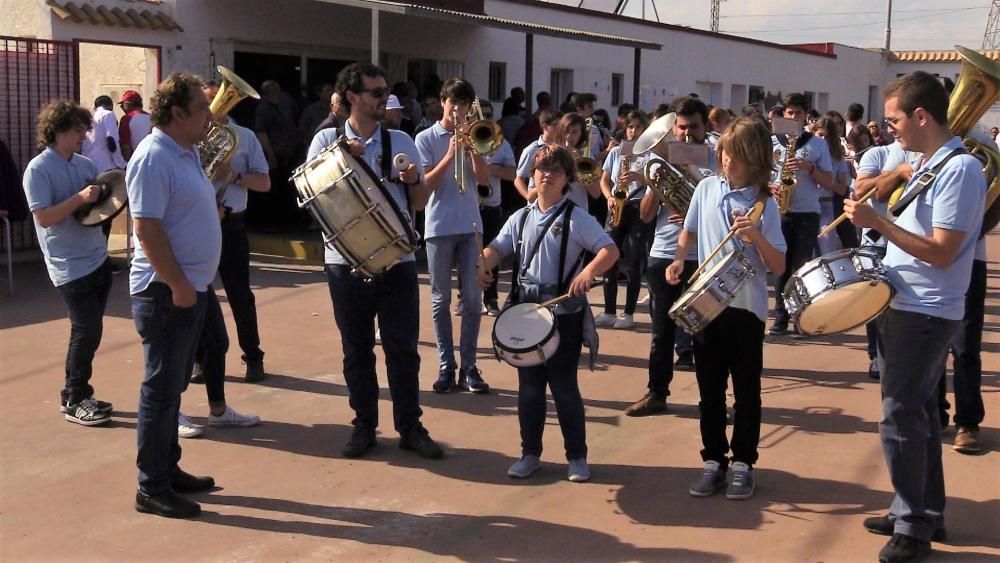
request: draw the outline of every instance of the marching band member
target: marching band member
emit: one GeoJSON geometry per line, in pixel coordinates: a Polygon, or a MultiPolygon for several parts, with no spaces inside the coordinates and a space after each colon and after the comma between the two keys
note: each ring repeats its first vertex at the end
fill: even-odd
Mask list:
{"type": "MultiPolygon", "coordinates": [[[[556,132],[557,143],[567,147],[575,157],[586,156],[582,154],[588,141],[583,131],[585,124],[585,119],[578,113],[567,113],[560,118],[556,132]]],[[[580,183],[578,176],[577,180],[571,182],[567,196],[572,201],[580,208],[588,210],[590,198],[596,199],[600,197],[601,191],[598,180],[587,184],[580,183]]],[[[536,193],[532,191],[531,198],[537,197],[536,193]]],[[[534,190],[532,185],[529,190],[534,190]]]]}
{"type": "Polygon", "coordinates": [[[535,153],[542,147],[558,141],[558,130],[562,114],[556,110],[549,107],[540,111],[537,119],[542,131],[541,136],[522,150],[518,163],[514,185],[520,195],[528,202],[534,201],[530,189],[533,182],[533,177],[532,173],[535,153]]]}
{"type": "MultiPolygon", "coordinates": [[[[479,238],[482,228],[478,207],[478,186],[489,186],[489,166],[485,157],[468,149],[461,138],[465,119],[476,96],[473,86],[463,79],[453,78],[442,84],[439,97],[444,110],[442,119],[429,129],[417,135],[416,144],[424,169],[427,186],[431,192],[425,212],[425,241],[431,286],[432,309],[439,360],[439,375],[432,388],[436,393],[449,393],[455,386],[456,367],[450,310],[452,284],[451,268],[456,267],[463,288],[475,288],[477,283],[476,271],[481,252],[479,238]],[[456,162],[460,158],[466,169],[457,171],[464,179],[465,185],[460,186],[456,180],[456,162]],[[459,151],[465,151],[465,155],[459,158],[459,151]]],[[[476,351],[481,319],[482,295],[477,291],[470,291],[463,295],[460,346],[460,373],[458,386],[474,393],[487,393],[489,388],[476,364],[476,351]]]]}
{"type": "MultiPolygon", "coordinates": [[[[414,254],[410,254],[374,279],[367,280],[353,273],[350,264],[330,244],[325,249],[325,266],[335,320],[341,335],[344,358],[344,373],[354,415],[352,436],[341,451],[346,458],[361,457],[376,444],[379,389],[376,372],[374,319],[378,317],[392,403],[394,428],[401,436],[399,446],[431,459],[443,457],[443,451],[420,422],[422,411],[419,405],[419,294],[414,254]]],[[[365,161],[372,170],[386,178],[385,186],[406,220],[412,222],[413,211],[423,208],[430,194],[418,165],[419,154],[413,141],[403,132],[380,127],[389,91],[383,68],[367,63],[354,63],[339,71],[335,87],[349,115],[342,128],[321,130],[313,139],[307,156],[310,160],[343,135],[347,138],[352,155],[365,161]],[[390,169],[394,154],[406,154],[412,163],[396,176],[390,169]]]]}
{"type": "Polygon", "coordinates": [[[49,277],[64,301],[71,325],[65,368],[65,383],[60,395],[60,408],[66,420],[86,426],[97,426],[111,421],[112,403],[96,400],[90,381],[93,369],[93,359],[102,339],[104,314],[112,283],[111,266],[105,238],[100,228],[83,226],[72,215],[83,205],[97,201],[102,189],[92,183],[99,173],[93,160],[79,154],[92,121],[89,111],[71,101],[55,100],[44,107],[38,116],[37,145],[42,152],[30,161],[24,173],[23,186],[34,222],[38,242],[44,256],[49,277]]]}
{"type": "MultiPolygon", "coordinates": [[[[820,197],[820,223],[821,229],[832,223],[839,214],[835,214],[835,196],[843,197],[849,192],[851,180],[850,166],[844,155],[844,149],[841,143],[838,126],[835,120],[829,117],[822,117],[814,123],[813,134],[817,137],[825,141],[831,158],[832,190],[828,193],[824,191],[820,197]]],[[[834,230],[817,241],[820,256],[843,248],[838,232],[834,230]]]]}
{"type": "MultiPolygon", "coordinates": [[[[670,385],[675,368],[694,367],[691,337],[686,333],[677,330],[674,320],[667,315],[671,307],[687,288],[687,282],[697,266],[696,256],[689,254],[685,257],[677,256],[677,239],[683,227],[686,210],[680,211],[662,203],[650,187],[646,191],[640,205],[640,218],[645,222],[656,221],[646,274],[651,299],[650,308],[652,335],[649,354],[647,395],[624,410],[626,415],[638,417],[666,411],[670,385]],[[668,284],[665,277],[665,269],[678,257],[684,261],[680,284],[668,284]],[[675,346],[679,357],[676,366],[672,362],[675,346]]],[[[681,139],[689,136],[693,143],[701,144],[707,138],[701,109],[705,107],[700,100],[686,97],[677,101],[677,109],[685,113],[678,113],[673,125],[674,138],[681,139]]],[[[708,151],[709,157],[706,168],[714,173],[717,168],[714,147],[708,151]]]]}
{"type": "Polygon", "coordinates": [[[769,132],[763,121],[752,117],[740,117],[733,121],[721,137],[717,146],[720,175],[703,179],[696,190],[679,236],[674,260],[666,270],[666,281],[675,285],[681,282],[688,251],[695,245],[701,263],[731,230],[751,240],[742,250],[758,272],[722,313],[708,325],[694,344],[696,374],[700,396],[699,405],[704,467],[702,475],[688,490],[692,496],[709,496],[725,486],[728,499],[745,499],[753,496],[755,485],[752,469],[757,460],[761,418],[761,375],[763,363],[763,340],[768,298],[765,269],[777,275],[785,269],[785,244],[781,231],[781,219],[775,202],[766,196],[773,163],[772,151],[768,143],[769,132]],[[732,444],[726,439],[726,388],[731,373],[735,398],[732,444]],[[765,205],[759,226],[746,215],[761,198],[765,205]],[[727,486],[726,474],[732,451],[732,472],[727,486]]]}
{"type": "MultiPolygon", "coordinates": [[[[805,131],[798,137],[796,147],[785,147],[787,140],[783,141],[776,135],[772,137],[773,150],[780,151],[783,160],[786,150],[793,150],[795,154],[785,160],[785,166],[795,174],[796,185],[788,212],[782,216],[782,233],[788,249],[786,267],[783,274],[775,278],[775,320],[768,332],[772,335],[787,334],[789,319],[782,295],[786,284],[794,271],[812,258],[817,247],[821,209],[820,198],[832,185],[832,163],[826,142],[805,131]]],[[[783,104],[783,117],[805,124],[807,103],[805,96],[795,93],[785,97],[783,104]]],[[[772,193],[777,195],[779,184],[771,184],[772,193]]]]}
{"type": "MultiPolygon", "coordinates": [[[[480,207],[480,216],[482,220],[484,240],[490,241],[495,238],[503,224],[503,220],[501,180],[514,181],[516,174],[516,161],[510,144],[505,137],[497,152],[486,158],[489,165],[489,173],[490,195],[482,200],[480,207]]],[[[494,317],[498,316],[500,312],[498,301],[497,278],[498,269],[493,270],[494,282],[484,290],[483,301],[485,313],[494,317]]],[[[493,108],[489,101],[482,100],[481,104],[485,120],[492,120],[493,114],[493,108]]]]}
{"type": "MultiPolygon", "coordinates": [[[[630,170],[621,170],[622,150],[620,145],[612,149],[604,163],[600,184],[601,191],[607,199],[609,214],[617,199],[612,195],[616,186],[623,181],[627,182],[627,201],[621,211],[621,217],[617,226],[607,225],[611,237],[620,250],[627,243],[625,262],[627,279],[625,307],[621,316],[616,318],[617,298],[617,268],[612,269],[605,273],[603,284],[604,292],[604,312],[596,317],[595,321],[598,327],[612,327],[616,329],[628,329],[632,327],[634,314],[642,282],[642,266],[648,249],[649,227],[639,218],[639,205],[646,192],[642,171],[649,158],[649,154],[631,156],[630,170]]],[[[648,117],[640,111],[636,110],[628,114],[624,140],[634,142],[649,125],[648,117]]]]}
{"type": "Polygon", "coordinates": [[[182,72],[172,74],[158,86],[150,107],[154,131],[138,145],[127,166],[126,177],[130,211],[134,219],[135,255],[131,263],[130,284],[132,315],[143,345],[146,372],[141,387],[137,417],[139,485],[135,500],[136,510],[168,517],[191,517],[200,513],[200,505],[177,494],[209,490],[215,486],[214,478],[192,476],[179,468],[178,419],[182,392],[187,388],[207,310],[209,286],[217,272],[221,249],[221,232],[214,188],[203,170],[197,144],[204,139],[211,117],[210,105],[203,93],[201,78],[182,72]]]}
{"type": "Polygon", "coordinates": [[[878,554],[881,562],[915,561],[931,552],[930,540],[944,537],[945,490],[941,453],[941,423],[938,412],[936,389],[945,365],[949,345],[965,312],[964,297],[969,286],[977,236],[983,220],[986,184],[980,161],[965,153],[961,140],[950,132],[947,125],[948,95],[938,79],[920,71],[899,78],[884,89],[886,120],[903,148],[924,154],[900,202],[904,207],[895,222],[854,201],[845,201],[845,211],[856,226],[876,229],[889,241],[883,265],[896,292],[889,308],[878,318],[881,359],[882,418],[878,426],[885,458],[896,495],[888,515],[864,520],[867,531],[893,536],[878,554]]]}
{"type": "Polygon", "coordinates": [[[593,350],[597,343],[589,341],[585,318],[589,313],[586,296],[593,278],[613,265],[619,253],[611,239],[592,216],[580,209],[566,196],[575,175],[574,161],[568,150],[557,145],[547,145],[536,152],[532,174],[538,196],[528,206],[516,212],[507,220],[498,237],[485,248],[479,283],[484,287],[492,282],[490,271],[505,257],[513,254],[517,257],[512,295],[515,302],[541,302],[568,293],[574,296],[557,307],[560,340],[557,352],[541,365],[518,369],[518,415],[520,426],[522,457],[508,469],[507,474],[515,478],[527,478],[539,468],[546,414],[545,386],[549,385],[555,403],[568,461],[568,480],[576,482],[589,481],[584,408],[577,380],[577,368],[583,343],[586,339],[593,350]],[[596,254],[585,267],[582,263],[586,252],[596,254]]]}

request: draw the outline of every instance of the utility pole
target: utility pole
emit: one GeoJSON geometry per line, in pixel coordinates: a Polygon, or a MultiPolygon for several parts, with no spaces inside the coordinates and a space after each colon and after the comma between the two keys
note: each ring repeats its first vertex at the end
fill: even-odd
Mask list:
{"type": "Polygon", "coordinates": [[[712,32],[719,33],[720,15],[720,6],[721,0],[711,0],[711,14],[710,29],[712,32]]]}
{"type": "Polygon", "coordinates": [[[1000,49],[1000,0],[993,0],[991,4],[991,8],[982,45],[982,50],[1000,49]]]}
{"type": "Polygon", "coordinates": [[[884,51],[889,53],[891,46],[891,26],[892,4],[892,0],[887,0],[887,10],[885,34],[884,51]]]}

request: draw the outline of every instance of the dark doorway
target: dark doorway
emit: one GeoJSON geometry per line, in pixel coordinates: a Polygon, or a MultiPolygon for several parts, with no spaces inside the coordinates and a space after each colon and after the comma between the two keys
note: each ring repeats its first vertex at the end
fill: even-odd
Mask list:
{"type": "MultiPolygon", "coordinates": [[[[302,107],[302,102],[300,88],[302,71],[301,66],[301,57],[297,56],[242,52],[236,51],[234,55],[234,72],[260,92],[261,84],[266,80],[276,80],[281,86],[283,91],[289,94],[302,107]]],[[[254,117],[257,101],[246,97],[230,113],[230,117],[239,124],[252,129],[254,125],[254,117]]]]}
{"type": "MultiPolygon", "coordinates": [[[[317,90],[320,85],[325,82],[335,84],[338,74],[343,68],[356,61],[348,60],[309,58],[307,61],[307,79],[306,104],[317,101],[317,90]]],[[[329,103],[328,99],[325,103],[329,103]]]]}

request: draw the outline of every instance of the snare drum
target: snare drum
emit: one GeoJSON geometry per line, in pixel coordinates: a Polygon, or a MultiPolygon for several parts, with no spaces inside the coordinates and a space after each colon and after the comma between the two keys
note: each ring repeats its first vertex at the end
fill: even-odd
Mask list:
{"type": "Polygon", "coordinates": [[[670,309],[669,315],[679,326],[689,333],[698,334],[729,305],[755,274],[752,264],[743,254],[740,248],[729,253],[709,270],[701,275],[678,299],[670,309]]]}
{"type": "Polygon", "coordinates": [[[890,304],[894,291],[888,282],[881,259],[873,249],[860,248],[842,250],[829,253],[805,263],[791,276],[784,290],[784,298],[788,312],[799,332],[809,335],[832,334],[851,330],[868,322],[879,315],[890,304]]]}
{"type": "Polygon", "coordinates": [[[550,309],[534,303],[523,303],[507,307],[495,321],[492,335],[496,357],[515,367],[528,367],[540,365],[555,354],[559,346],[560,339],[558,331],[556,317],[550,309]]]}
{"type": "Polygon", "coordinates": [[[401,211],[387,189],[364,161],[354,157],[338,144],[334,144],[294,171],[292,178],[298,193],[300,207],[308,209],[323,231],[325,243],[337,250],[359,275],[370,278],[385,271],[417,248],[418,238],[406,217],[401,211]]]}

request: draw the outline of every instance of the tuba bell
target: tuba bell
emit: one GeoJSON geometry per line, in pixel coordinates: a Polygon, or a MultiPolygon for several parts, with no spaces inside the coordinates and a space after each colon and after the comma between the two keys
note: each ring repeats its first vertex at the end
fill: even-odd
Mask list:
{"type": "Polygon", "coordinates": [[[227,163],[235,153],[239,145],[238,137],[232,128],[222,123],[223,118],[243,99],[247,97],[259,99],[259,95],[255,89],[226,67],[219,65],[216,69],[224,79],[210,105],[212,120],[205,138],[198,145],[202,166],[209,179],[215,181],[221,165],[227,163]]]}
{"type": "Polygon", "coordinates": [[[681,215],[686,212],[698,183],[703,177],[701,173],[688,166],[679,166],[668,162],[667,145],[676,140],[673,131],[673,125],[676,118],[676,113],[671,112],[655,120],[636,141],[633,149],[636,154],[651,153],[657,157],[649,160],[644,167],[644,177],[646,184],[653,188],[654,193],[662,203],[669,206],[681,215]]]}

